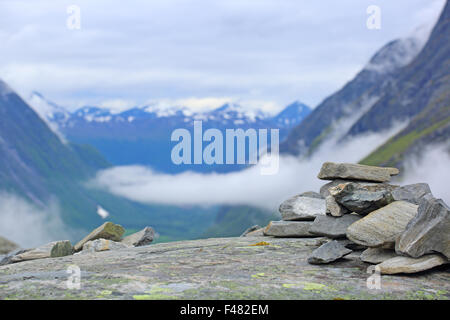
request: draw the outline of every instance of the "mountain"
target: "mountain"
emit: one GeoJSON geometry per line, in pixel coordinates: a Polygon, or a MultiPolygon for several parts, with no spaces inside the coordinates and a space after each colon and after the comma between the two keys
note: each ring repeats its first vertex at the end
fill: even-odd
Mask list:
{"type": "MultiPolygon", "coordinates": [[[[366,114],[385,94],[395,80],[399,71],[405,66],[409,64],[420,51],[424,42],[415,38],[408,38],[393,41],[384,46],[372,57],[367,65],[349,82],[341,89],[327,98],[321,103],[298,125],[292,129],[287,138],[280,146],[280,152],[298,155],[303,155],[313,152],[325,140],[331,138],[338,140],[345,137],[350,130],[356,133],[353,128],[365,118],[370,118],[366,114]]],[[[358,133],[365,133],[369,128],[361,127],[358,133]]],[[[386,126],[372,127],[371,131],[376,131],[386,126]]],[[[391,112],[392,120],[397,119],[395,112],[391,112]]]]}
{"type": "Polygon", "coordinates": [[[56,198],[59,205],[62,219],[67,228],[79,232],[73,236],[81,235],[104,222],[102,218],[97,212],[99,206],[109,213],[109,219],[122,225],[129,230],[136,230],[148,225],[153,226],[161,235],[161,240],[188,239],[199,237],[214,221],[217,208],[189,207],[178,207],[163,205],[142,205],[87,186],[85,182],[94,177],[97,171],[112,166],[92,146],[63,142],[29,106],[4,82],[0,80],[0,191],[16,194],[39,208],[47,208],[50,202],[56,198]]]}
{"type": "Polygon", "coordinates": [[[309,107],[299,102],[294,102],[278,114],[274,116],[233,103],[229,103],[211,111],[201,112],[194,112],[182,107],[163,108],[153,105],[136,107],[117,113],[105,108],[87,106],[70,113],[48,100],[38,93],[34,93],[29,100],[31,105],[49,122],[71,142],[90,145],[98,149],[113,165],[133,165],[138,164],[150,166],[159,171],[170,173],[176,173],[189,170],[203,172],[228,172],[242,169],[246,165],[189,165],[177,166],[171,162],[171,150],[176,143],[171,142],[171,134],[175,129],[184,128],[193,133],[193,122],[200,119],[204,130],[211,128],[219,129],[225,137],[225,129],[280,129],[280,140],[285,137],[291,128],[300,123],[311,111],[309,107]]]}
{"type": "Polygon", "coordinates": [[[367,114],[354,124],[349,133],[353,135],[358,134],[359,132],[387,126],[391,123],[393,118],[410,119],[407,127],[384,144],[363,160],[365,164],[401,166],[404,159],[411,155],[421,155],[429,145],[445,144],[450,154],[450,5],[448,0],[442,13],[425,46],[418,56],[407,66],[401,70],[392,84],[386,88],[385,94],[372,108],[367,114]]]}

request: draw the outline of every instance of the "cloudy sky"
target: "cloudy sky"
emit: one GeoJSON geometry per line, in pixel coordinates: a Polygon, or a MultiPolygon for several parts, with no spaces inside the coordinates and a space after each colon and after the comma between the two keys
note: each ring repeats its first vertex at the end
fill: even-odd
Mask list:
{"type": "Polygon", "coordinates": [[[313,107],[352,78],[366,63],[374,52],[390,40],[410,35],[418,26],[434,24],[445,0],[343,0],[339,1],[261,0],[163,0],[159,1],[71,0],[0,0],[0,77],[25,97],[34,89],[66,107],[73,108],[87,104],[126,107],[153,101],[169,104],[173,101],[200,108],[232,100],[264,107],[267,111],[279,108],[294,100],[300,100],[313,107]],[[378,5],[381,9],[381,30],[369,30],[366,26],[368,5],[378,5]],[[81,10],[81,30],[71,30],[67,27],[68,5],[77,5],[81,10]]]}

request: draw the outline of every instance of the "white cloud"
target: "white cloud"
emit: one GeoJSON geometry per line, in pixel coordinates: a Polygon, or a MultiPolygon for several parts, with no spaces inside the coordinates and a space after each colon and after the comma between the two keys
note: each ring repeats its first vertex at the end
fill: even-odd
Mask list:
{"type": "Polygon", "coordinates": [[[401,126],[382,133],[362,136],[336,146],[336,140],[331,140],[325,143],[311,159],[301,160],[291,157],[281,157],[280,162],[279,172],[271,176],[261,176],[259,165],[250,168],[239,172],[224,174],[204,174],[189,172],[173,175],[158,173],[142,166],[130,166],[116,167],[99,172],[96,179],[92,184],[97,187],[107,190],[111,193],[144,203],[160,203],[178,205],[246,204],[275,210],[282,201],[291,196],[309,190],[318,191],[325,182],[318,179],[317,175],[323,162],[327,161],[342,162],[357,162],[402,128],[401,126]]]}
{"type": "Polygon", "coordinates": [[[2,47],[0,54],[0,76],[26,96],[33,89],[64,105],[96,104],[113,99],[132,100],[141,105],[149,99],[184,99],[188,97],[237,97],[250,100],[271,101],[284,105],[298,99],[312,106],[341,86],[365,65],[373,53],[390,40],[407,35],[416,27],[434,19],[444,2],[440,0],[418,0],[378,1],[382,11],[382,29],[375,32],[366,29],[366,8],[374,1],[366,0],[359,1],[349,0],[320,2],[287,0],[282,2],[274,0],[256,1],[249,0],[231,1],[172,0],[158,1],[79,0],[75,3],[81,7],[81,30],[70,31],[66,28],[67,8],[73,1],[26,0],[0,1],[0,40],[2,47]]]}
{"type": "Polygon", "coordinates": [[[23,248],[30,248],[44,244],[52,241],[68,239],[72,238],[72,234],[63,223],[60,217],[60,211],[58,205],[55,201],[51,201],[46,209],[39,209],[18,196],[0,191],[0,235],[18,244],[23,248]]]}
{"type": "Polygon", "coordinates": [[[401,181],[402,184],[412,184],[425,182],[429,184],[432,192],[435,197],[443,199],[450,206],[450,197],[449,188],[450,174],[449,165],[450,161],[449,146],[447,142],[447,145],[430,146],[421,152],[422,157],[417,158],[413,158],[406,162],[405,167],[406,176],[401,181]]]}

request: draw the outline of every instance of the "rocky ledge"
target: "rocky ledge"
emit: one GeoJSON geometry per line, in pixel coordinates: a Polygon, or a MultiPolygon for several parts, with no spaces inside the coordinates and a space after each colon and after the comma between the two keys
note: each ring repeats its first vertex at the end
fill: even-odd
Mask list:
{"type": "Polygon", "coordinates": [[[448,265],[435,268],[432,272],[410,275],[380,275],[380,289],[368,289],[367,282],[373,274],[367,270],[370,265],[361,261],[358,253],[351,253],[332,265],[311,265],[306,261],[312,252],[327,240],[323,238],[289,238],[242,237],[238,238],[221,238],[158,244],[98,252],[92,252],[55,258],[40,259],[11,264],[0,267],[0,299],[450,299],[450,275],[448,265]],[[67,281],[72,281],[74,266],[81,270],[80,288],[69,289],[67,281]]]}

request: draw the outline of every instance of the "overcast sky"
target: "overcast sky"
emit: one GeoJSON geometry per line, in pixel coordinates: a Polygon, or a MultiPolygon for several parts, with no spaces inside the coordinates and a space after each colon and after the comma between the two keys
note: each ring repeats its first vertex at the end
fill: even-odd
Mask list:
{"type": "Polygon", "coordinates": [[[392,39],[410,35],[418,26],[435,23],[445,0],[327,0],[317,1],[303,0],[162,0],[158,1],[64,0],[0,0],[0,76],[24,96],[36,90],[58,103],[70,108],[89,104],[119,106],[130,106],[151,101],[185,103],[198,108],[231,100],[250,105],[260,105],[268,110],[274,110],[295,100],[300,100],[313,107],[348,81],[365,65],[375,51],[392,39]],[[381,30],[369,30],[366,26],[367,15],[366,10],[369,5],[378,5],[381,9],[381,30]],[[74,4],[81,8],[81,30],[70,30],[67,26],[67,7],[74,4]]]}

